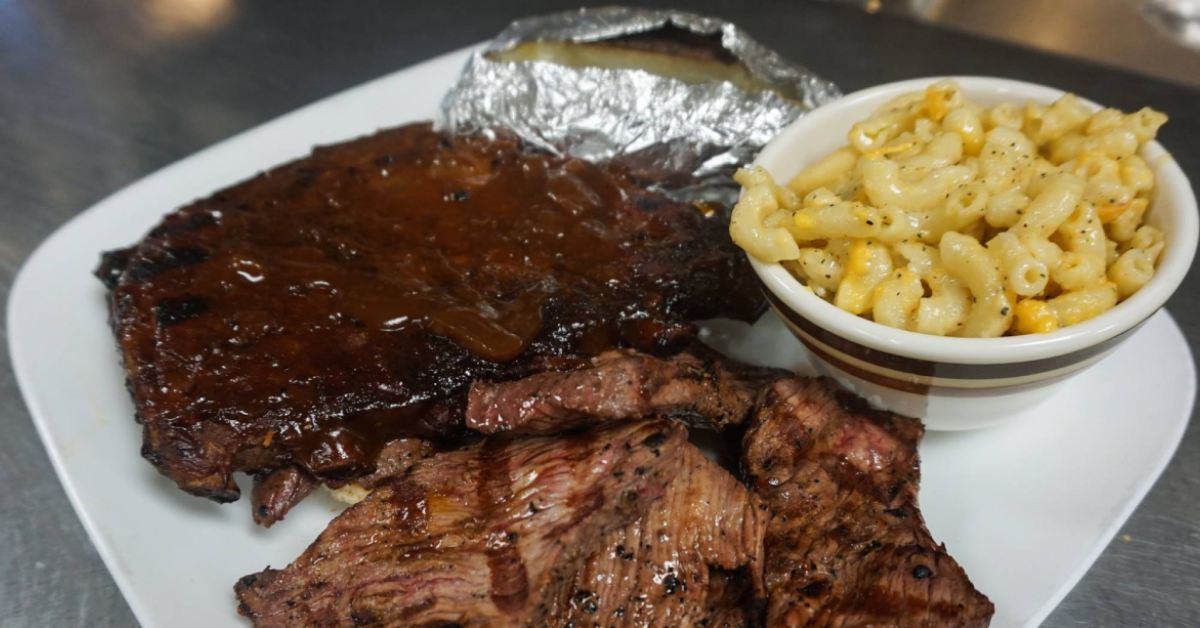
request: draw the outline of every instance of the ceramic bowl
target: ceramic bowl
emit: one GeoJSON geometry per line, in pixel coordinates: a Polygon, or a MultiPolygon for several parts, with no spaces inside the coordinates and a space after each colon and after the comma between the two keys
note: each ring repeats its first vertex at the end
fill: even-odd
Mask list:
{"type": "MultiPolygon", "coordinates": [[[[923,419],[929,429],[956,430],[983,427],[1016,415],[1049,396],[1068,378],[1103,358],[1158,310],[1178,287],[1192,263],[1197,244],[1197,203],[1190,184],[1177,163],[1156,141],[1145,146],[1140,154],[1155,171],[1157,190],[1145,221],[1166,233],[1166,245],[1153,280],[1114,308],[1090,320],[1049,333],[990,338],[940,337],[887,327],[842,310],[815,295],[781,265],[750,260],[766,290],[771,305],[812,355],[819,370],[877,406],[923,419]]],[[[812,111],[786,128],[763,149],[754,163],[766,169],[778,181],[787,181],[804,167],[846,143],[849,127],[898,94],[917,91],[942,78],[954,79],[968,98],[984,106],[1030,99],[1048,104],[1063,94],[1062,90],[1030,83],[995,78],[962,76],[924,78],[891,83],[860,91],[812,111]]],[[[1168,122],[1159,135],[1169,137],[1172,129],[1168,122]]]]}

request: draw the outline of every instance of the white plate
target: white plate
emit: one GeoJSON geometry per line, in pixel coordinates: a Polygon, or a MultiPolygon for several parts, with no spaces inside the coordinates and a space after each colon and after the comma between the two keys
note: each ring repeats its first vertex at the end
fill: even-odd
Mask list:
{"type": "MultiPolygon", "coordinates": [[[[265,167],[306,153],[310,147],[433,115],[441,95],[456,76],[469,51],[463,49],[344,92],[232,138],[151,175],[90,208],[51,236],[31,257],[16,280],[9,302],[9,339],[16,375],[44,444],[76,512],[137,617],[146,627],[239,625],[231,586],[238,577],[269,565],[284,566],[314,538],[338,509],[326,496],[313,495],[270,531],[253,526],[246,502],[222,506],[181,493],[138,456],[141,438],[106,319],[103,288],[90,274],[101,251],[133,243],[167,211],[265,167]]],[[[1066,385],[1061,393],[1025,418],[988,431],[929,435],[922,446],[924,481],[920,496],[930,529],[964,566],[977,586],[996,602],[996,627],[1037,624],[1085,572],[1157,478],[1177,446],[1190,415],[1195,391],[1194,367],[1185,340],[1167,313],[1160,313],[1110,357],[1066,385]]],[[[811,370],[800,346],[770,315],[753,327],[730,323],[714,325],[710,342],[745,360],[811,370]]]]}

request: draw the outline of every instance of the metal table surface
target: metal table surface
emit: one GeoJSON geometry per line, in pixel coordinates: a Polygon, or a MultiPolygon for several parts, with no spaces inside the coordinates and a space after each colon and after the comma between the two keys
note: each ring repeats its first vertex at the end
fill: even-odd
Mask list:
{"type": "MultiPolygon", "coordinates": [[[[293,0],[287,3],[237,3],[225,0],[0,0],[0,293],[6,298],[19,266],[36,245],[66,220],[106,195],[194,151],[319,98],[433,56],[488,38],[519,15],[571,7],[568,3],[541,0],[513,6],[476,0],[443,0],[427,3],[332,3],[319,0],[293,0]]],[[[835,5],[794,2],[677,2],[672,4],[733,19],[766,43],[851,90],[890,80],[939,73],[1002,75],[1055,85],[1125,109],[1151,104],[1173,116],[1164,142],[1195,182],[1200,180],[1200,92],[1184,87],[835,5]]],[[[45,455],[14,382],[5,342],[0,347],[0,481],[6,487],[0,513],[0,626],[128,626],[136,623],[73,513],[45,455]]],[[[1046,626],[1200,626],[1200,432],[1194,420],[1178,453],[1157,485],[1093,568],[1048,620],[1046,626]]],[[[1184,330],[1193,352],[1200,348],[1200,280],[1194,272],[1168,306],[1184,330]]]]}

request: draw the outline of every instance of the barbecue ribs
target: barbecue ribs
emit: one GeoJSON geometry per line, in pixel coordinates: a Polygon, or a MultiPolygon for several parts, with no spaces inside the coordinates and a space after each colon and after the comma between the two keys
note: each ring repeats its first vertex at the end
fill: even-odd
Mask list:
{"type": "Polygon", "coordinates": [[[371,473],[380,447],[399,437],[454,438],[461,433],[464,392],[474,379],[505,380],[544,370],[577,367],[605,350],[628,346],[652,352],[672,352],[693,337],[692,320],[723,316],[751,320],[763,305],[747,263],[726,236],[725,211],[672,201],[632,183],[619,169],[533,152],[503,132],[453,137],[416,123],[325,148],[169,213],[139,244],[106,254],[96,273],[110,289],[110,315],[144,436],[143,455],[184,490],[224,502],[240,496],[231,474],[247,470],[267,483],[259,502],[263,522],[274,521],[317,482],[338,483],[371,473]]]}

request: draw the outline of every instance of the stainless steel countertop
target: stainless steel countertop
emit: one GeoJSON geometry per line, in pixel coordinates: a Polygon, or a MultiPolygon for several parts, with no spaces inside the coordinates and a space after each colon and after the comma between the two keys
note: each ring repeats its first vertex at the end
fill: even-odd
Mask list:
{"type": "Polygon", "coordinates": [[[1000,2],[973,0],[832,0],[872,10],[911,17],[947,28],[1088,60],[1194,86],[1200,86],[1200,47],[1189,47],[1147,19],[1149,0],[1004,0],[1000,2]]]}
{"type": "MultiPolygon", "coordinates": [[[[490,37],[518,15],[566,8],[574,4],[541,0],[512,7],[476,0],[443,0],[432,3],[332,3],[319,0],[293,0],[287,3],[236,3],[232,0],[0,0],[0,294],[6,299],[19,265],[41,240],[72,216],[113,191],[199,149],[324,96],[447,51],[490,37]]],[[[765,42],[850,89],[888,80],[933,73],[1004,74],[1067,87],[1123,107],[1148,102],[1168,109],[1185,128],[1198,129],[1194,92],[920,26],[825,3],[678,1],[675,5],[734,19],[765,42]]],[[[0,479],[7,488],[0,516],[0,627],[125,626],[136,624],[65,498],[21,401],[3,342],[0,346],[0,479]]],[[[1180,451],[1152,492],[1086,577],[1047,621],[1050,626],[1200,625],[1200,436],[1193,420],[1180,451]]],[[[1169,305],[1195,351],[1200,341],[1200,282],[1193,273],[1169,305]]],[[[1200,180],[1200,133],[1166,142],[1195,182],[1200,180]]],[[[63,381],[63,394],[71,394],[71,382],[63,381]]]]}

